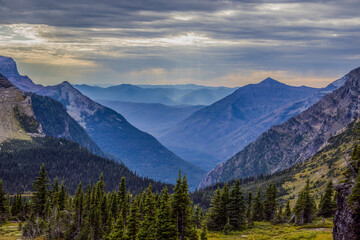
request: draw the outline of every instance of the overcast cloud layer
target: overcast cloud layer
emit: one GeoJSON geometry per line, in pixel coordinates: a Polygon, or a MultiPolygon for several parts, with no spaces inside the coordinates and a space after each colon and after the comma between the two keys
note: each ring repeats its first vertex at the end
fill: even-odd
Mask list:
{"type": "Polygon", "coordinates": [[[242,1],[184,0],[180,1],[158,0],[147,1],[143,0],[122,1],[68,0],[59,1],[45,0],[0,0],[0,55],[13,57],[18,62],[21,73],[28,75],[38,83],[53,84],[66,80],[75,83],[100,84],[118,84],[123,83],[144,84],[167,84],[190,83],[218,86],[241,86],[245,84],[258,82],[269,76],[292,85],[324,86],[354,68],[360,66],[360,1],[242,1]]]}

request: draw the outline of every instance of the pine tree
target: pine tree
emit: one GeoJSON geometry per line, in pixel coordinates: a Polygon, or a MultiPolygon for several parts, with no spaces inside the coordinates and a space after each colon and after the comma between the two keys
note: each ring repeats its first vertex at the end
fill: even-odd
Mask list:
{"type": "Polygon", "coordinates": [[[59,179],[56,177],[53,184],[52,185],[52,189],[50,194],[51,196],[52,208],[57,207],[58,203],[58,199],[59,187],[59,179]]]}
{"type": "Polygon", "coordinates": [[[231,227],[229,218],[228,218],[225,225],[223,229],[223,231],[225,235],[229,235],[231,230],[231,227]]]}
{"type": "Polygon", "coordinates": [[[83,220],[84,204],[84,194],[82,186],[82,183],[80,182],[76,191],[74,198],[74,203],[75,213],[74,218],[77,229],[79,229],[82,224],[83,220]]]}
{"type": "Polygon", "coordinates": [[[222,214],[223,222],[227,222],[227,221],[229,218],[229,208],[230,202],[229,185],[227,184],[225,184],[221,193],[221,200],[222,214]]]}
{"type": "Polygon", "coordinates": [[[247,224],[249,228],[253,227],[252,214],[252,194],[250,191],[248,194],[248,202],[246,215],[247,219],[247,224]]]}
{"type": "Polygon", "coordinates": [[[179,171],[179,176],[176,184],[174,188],[174,192],[172,196],[172,200],[173,216],[176,222],[177,230],[178,228],[179,239],[182,240],[189,237],[192,233],[191,218],[191,203],[188,192],[188,186],[186,176],[181,177],[181,171],[179,171]]]}
{"type": "Polygon", "coordinates": [[[33,194],[32,198],[33,208],[34,213],[39,216],[42,217],[44,216],[45,205],[47,201],[48,189],[47,191],[49,181],[47,177],[47,173],[45,169],[45,165],[43,163],[40,168],[39,175],[36,179],[33,184],[33,194]]]}
{"type": "Polygon", "coordinates": [[[290,220],[291,215],[290,200],[288,200],[286,206],[286,207],[285,213],[287,220],[290,220]]]}
{"type": "Polygon", "coordinates": [[[208,218],[208,226],[210,230],[217,231],[221,231],[223,228],[225,224],[223,217],[222,206],[221,191],[219,187],[215,192],[214,197],[213,197],[210,205],[211,207],[209,211],[208,218]]]}
{"type": "Polygon", "coordinates": [[[322,196],[319,206],[318,216],[321,216],[326,218],[330,217],[334,215],[336,210],[336,203],[333,201],[334,189],[333,185],[332,180],[330,180],[327,185],[325,191],[325,192],[322,196]]]}
{"type": "Polygon", "coordinates": [[[300,194],[295,206],[294,211],[296,218],[296,222],[301,225],[311,222],[314,216],[314,215],[316,208],[315,202],[310,192],[310,182],[308,178],[306,185],[304,189],[300,194]]]}
{"type": "Polygon", "coordinates": [[[276,200],[277,198],[277,190],[274,184],[270,184],[266,190],[265,196],[264,207],[264,218],[268,221],[269,221],[273,220],[276,214],[277,204],[276,200]]]}
{"type": "Polygon", "coordinates": [[[263,219],[263,205],[261,199],[261,191],[259,187],[258,190],[257,194],[254,199],[253,209],[253,213],[252,217],[253,221],[262,221],[263,219]]]}
{"type": "Polygon", "coordinates": [[[3,182],[0,178],[0,223],[4,220],[5,220],[7,214],[6,199],[4,190],[3,186],[3,182]]]}
{"type": "Polygon", "coordinates": [[[176,240],[178,239],[177,235],[177,230],[175,221],[172,215],[170,200],[167,187],[165,187],[162,191],[160,198],[160,203],[158,219],[158,228],[157,239],[160,240],[176,240]]]}
{"type": "Polygon", "coordinates": [[[238,179],[235,184],[232,188],[230,194],[230,198],[228,210],[229,214],[228,213],[229,217],[230,224],[234,230],[239,230],[243,229],[246,223],[245,214],[245,204],[243,194],[241,190],[240,182],[238,179]]]}
{"type": "Polygon", "coordinates": [[[124,227],[124,221],[121,213],[120,212],[118,219],[116,221],[115,225],[110,234],[109,239],[110,240],[125,240],[124,227]]]}
{"type": "Polygon", "coordinates": [[[126,201],[126,181],[125,177],[122,177],[121,180],[118,191],[118,197],[117,195],[118,203],[118,207],[119,209],[122,213],[124,219],[125,219],[127,214],[126,211],[126,205],[125,207],[126,201]]]}
{"type": "Polygon", "coordinates": [[[65,187],[63,183],[62,184],[60,188],[60,190],[57,195],[58,203],[58,210],[61,211],[65,209],[66,201],[66,196],[65,187]]]}
{"type": "Polygon", "coordinates": [[[157,213],[156,204],[153,193],[152,192],[152,188],[151,184],[150,184],[147,190],[147,192],[145,200],[144,216],[144,220],[141,224],[141,226],[140,230],[137,235],[137,240],[154,240],[156,239],[157,227],[157,213]]]}
{"type": "Polygon", "coordinates": [[[138,201],[136,198],[132,203],[131,205],[129,217],[127,222],[126,233],[126,239],[129,240],[136,240],[136,237],[139,230],[140,220],[140,215],[138,205],[138,201]]]}
{"type": "Polygon", "coordinates": [[[201,235],[200,236],[200,240],[208,240],[207,235],[207,228],[205,224],[202,229],[201,235]]]}

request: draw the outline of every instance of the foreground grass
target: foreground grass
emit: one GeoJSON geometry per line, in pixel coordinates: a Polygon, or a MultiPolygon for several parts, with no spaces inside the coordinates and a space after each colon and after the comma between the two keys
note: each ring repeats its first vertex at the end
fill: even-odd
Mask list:
{"type": "Polygon", "coordinates": [[[274,225],[270,223],[266,222],[255,222],[254,228],[248,229],[244,231],[238,232],[231,232],[228,236],[222,233],[216,232],[209,232],[208,237],[209,240],[222,239],[234,240],[237,239],[262,240],[273,239],[295,240],[300,239],[312,239],[319,240],[332,239],[332,228],[333,226],[332,219],[326,219],[324,223],[322,219],[319,219],[312,224],[301,226],[296,226],[289,224],[274,225]]]}
{"type": "Polygon", "coordinates": [[[18,223],[6,223],[0,226],[0,239],[3,240],[13,240],[20,239],[22,234],[20,230],[18,228],[18,223]]]}

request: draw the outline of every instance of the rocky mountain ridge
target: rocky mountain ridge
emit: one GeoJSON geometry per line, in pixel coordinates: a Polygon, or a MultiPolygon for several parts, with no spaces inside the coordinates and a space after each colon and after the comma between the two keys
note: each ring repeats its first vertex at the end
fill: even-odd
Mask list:
{"type": "Polygon", "coordinates": [[[360,110],[359,106],[360,102],[360,68],[352,70],[347,76],[345,84],[333,92],[325,96],[318,102],[303,112],[291,118],[284,123],[273,127],[263,134],[255,141],[250,144],[226,162],[220,165],[207,174],[199,186],[201,188],[205,187],[220,181],[227,181],[234,178],[241,178],[263,174],[271,173],[288,168],[295,164],[303,161],[311,156],[324,146],[329,138],[339,133],[351,122],[359,117],[360,110]]]}

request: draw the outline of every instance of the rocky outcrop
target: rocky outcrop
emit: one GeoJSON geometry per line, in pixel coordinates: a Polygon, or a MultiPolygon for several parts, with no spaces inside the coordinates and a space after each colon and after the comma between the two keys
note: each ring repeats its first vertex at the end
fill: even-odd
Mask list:
{"type": "Polygon", "coordinates": [[[199,187],[203,188],[218,182],[222,182],[237,178],[243,178],[256,175],[273,173],[290,167],[305,160],[310,157],[326,145],[328,139],[340,133],[343,129],[360,116],[360,67],[348,73],[345,85],[325,96],[318,102],[305,111],[291,118],[283,124],[272,127],[255,141],[226,162],[212,170],[203,180],[199,187]]]}
{"type": "Polygon", "coordinates": [[[355,222],[353,211],[348,205],[347,197],[351,194],[352,188],[353,186],[350,184],[344,184],[344,183],[336,186],[335,188],[338,193],[337,198],[337,209],[336,214],[334,219],[333,238],[335,240],[357,240],[353,227],[355,222]]]}
{"type": "Polygon", "coordinates": [[[23,139],[28,140],[32,136],[43,136],[42,131],[41,125],[37,121],[34,114],[31,104],[31,99],[23,94],[20,90],[15,87],[4,77],[0,73],[0,138],[0,142],[11,138],[14,139],[23,139]]]}

